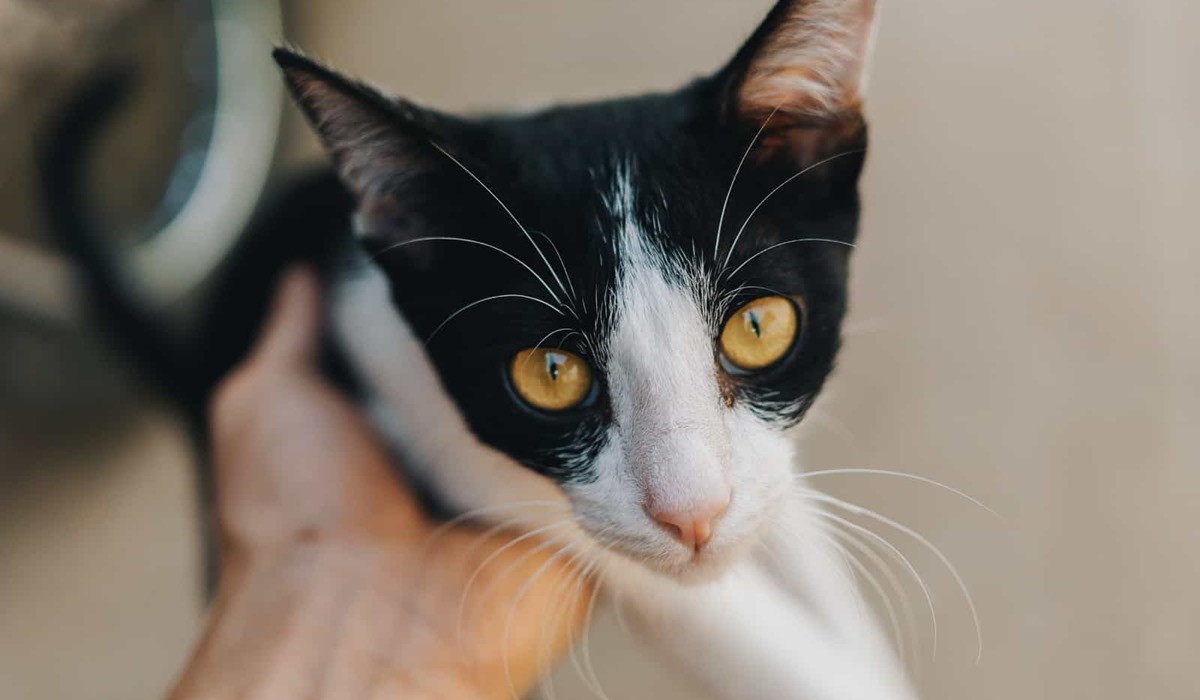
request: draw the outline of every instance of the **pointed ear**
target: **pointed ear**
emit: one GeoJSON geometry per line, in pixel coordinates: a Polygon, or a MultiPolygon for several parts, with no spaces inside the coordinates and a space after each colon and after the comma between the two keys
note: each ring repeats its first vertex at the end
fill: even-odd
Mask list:
{"type": "Polygon", "coordinates": [[[282,70],[293,97],[317,131],[341,179],[359,202],[358,222],[369,229],[403,217],[398,200],[400,194],[414,179],[443,165],[435,144],[446,141],[452,128],[450,119],[401,100],[386,97],[373,88],[347,78],[297,53],[284,49],[275,49],[274,58],[282,70]]]}
{"type": "Polygon", "coordinates": [[[723,111],[726,119],[756,131],[770,119],[763,135],[760,157],[788,156],[808,165],[830,155],[845,142],[862,135],[864,124],[861,110],[875,21],[876,0],[779,0],[761,26],[722,74],[725,82],[723,111]]]}

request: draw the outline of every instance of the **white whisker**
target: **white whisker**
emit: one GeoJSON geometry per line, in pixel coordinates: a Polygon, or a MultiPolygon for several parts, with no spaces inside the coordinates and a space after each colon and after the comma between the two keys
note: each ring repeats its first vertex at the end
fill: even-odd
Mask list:
{"type": "Polygon", "coordinates": [[[784,297],[791,296],[783,292],[767,287],[755,285],[741,285],[728,296],[735,296],[744,291],[752,290],[763,291],[776,296],[784,297]]]}
{"type": "Polygon", "coordinates": [[[831,529],[835,536],[842,538],[847,544],[858,552],[880,571],[889,587],[895,592],[899,600],[911,649],[911,660],[915,675],[919,678],[921,674],[922,658],[920,651],[919,628],[913,606],[907,590],[891,565],[872,547],[854,532],[841,527],[834,521],[830,519],[831,529]]]}
{"type": "Polygon", "coordinates": [[[608,585],[606,589],[611,595],[611,602],[614,615],[619,627],[626,636],[632,636],[633,632],[625,616],[625,611],[622,602],[619,589],[608,585]]]}
{"type": "MultiPolygon", "coordinates": [[[[764,197],[760,202],[750,213],[732,242],[728,253],[722,266],[722,270],[726,269],[741,237],[744,233],[750,222],[760,209],[777,193],[792,182],[814,169],[846,156],[863,153],[863,148],[849,151],[845,151],[825,159],[805,168],[787,179],[764,197]]],[[[726,277],[733,277],[732,273],[726,277]]]]}
{"type": "Polygon", "coordinates": [[[558,340],[557,347],[558,349],[562,349],[568,339],[574,336],[578,335],[586,341],[586,337],[578,331],[573,330],[569,333],[568,333],[558,340]]]}
{"type": "Polygon", "coordinates": [[[575,600],[581,593],[583,584],[593,580],[594,585],[590,595],[581,630],[581,637],[576,644],[571,645],[569,652],[570,662],[578,677],[588,690],[602,700],[608,699],[591,665],[589,632],[596,604],[600,596],[599,581],[594,580],[599,574],[600,562],[599,558],[593,558],[581,572],[568,599],[575,600]]]}
{"type": "Polygon", "coordinates": [[[848,512],[870,518],[910,536],[925,547],[939,559],[953,577],[964,596],[971,614],[976,631],[978,654],[977,652],[976,664],[981,663],[983,651],[983,636],[977,609],[969,590],[958,570],[944,553],[927,538],[914,530],[892,519],[871,510],[825,494],[814,494],[814,497],[821,501],[840,508],[848,512]]]}
{"type": "MultiPolygon", "coordinates": [[[[569,507],[563,503],[547,500],[527,500],[474,509],[458,515],[437,526],[427,538],[425,546],[426,551],[441,536],[458,526],[481,517],[516,510],[523,510],[529,508],[547,508],[556,510],[562,513],[569,513],[569,507]]],[[[489,536],[506,527],[535,519],[536,517],[523,513],[519,517],[497,524],[493,529],[484,534],[489,536]]]]}
{"type": "Polygon", "coordinates": [[[489,186],[458,159],[435,142],[431,144],[453,162],[484,189],[502,208],[519,228],[542,260],[548,270],[563,293],[568,294],[565,287],[543,252],[527,229],[519,220],[512,211],[489,186]]]}
{"type": "Polygon", "coordinates": [[[791,240],[776,244],[759,251],[747,259],[726,276],[731,280],[739,272],[754,260],[760,256],[779,248],[790,245],[804,243],[827,243],[845,246],[851,248],[857,248],[854,244],[847,242],[834,239],[820,238],[805,238],[791,240]]]}
{"type": "Polygon", "coordinates": [[[512,600],[506,619],[503,633],[502,642],[504,649],[504,661],[505,673],[508,686],[514,700],[519,700],[509,662],[508,648],[511,635],[511,631],[517,608],[524,597],[537,580],[547,572],[564,554],[568,554],[583,543],[579,541],[573,541],[560,548],[544,562],[540,566],[521,587],[512,600]]]}
{"type": "Polygon", "coordinates": [[[541,348],[543,344],[553,336],[559,333],[568,332],[567,338],[571,336],[569,334],[576,333],[573,329],[568,327],[569,328],[561,328],[553,331],[540,340],[534,347],[523,363],[523,367],[527,365],[529,361],[533,358],[533,353],[541,348]]]}
{"type": "MultiPolygon", "coordinates": [[[[574,580],[574,585],[569,587],[569,590],[565,591],[566,595],[563,612],[568,610],[571,602],[581,595],[583,585],[588,579],[595,566],[595,561],[591,561],[581,568],[574,580]]],[[[577,650],[577,644],[572,643],[568,651],[569,659],[576,672],[587,686],[588,682],[583,673],[577,650]]],[[[587,620],[585,616],[584,624],[581,633],[586,640],[587,631],[587,620]]],[[[546,681],[552,685],[552,678],[548,677],[546,681]]]]}
{"type": "Polygon", "coordinates": [[[452,314],[440,324],[435,329],[425,340],[426,344],[430,343],[438,334],[443,328],[461,314],[479,305],[492,301],[506,299],[521,299],[535,302],[543,305],[560,315],[563,315],[561,310],[557,307],[539,298],[521,294],[504,294],[489,297],[473,302],[461,308],[452,314]]]}
{"type": "Polygon", "coordinates": [[[750,154],[768,125],[783,105],[781,104],[772,111],[755,135],[738,164],[724,200],[718,224],[714,249],[714,260],[719,256],[720,244],[724,221],[726,217],[728,206],[738,178],[750,154]]]}
{"type": "MultiPolygon", "coordinates": [[[[591,641],[590,630],[601,589],[601,582],[597,580],[585,617],[584,635],[581,643],[584,667],[591,682],[585,681],[591,688],[600,700],[610,700],[603,688],[595,668],[591,652],[591,641]]],[[[593,574],[599,572],[601,562],[597,559],[593,568],[593,574]]]]}
{"type": "Polygon", "coordinates": [[[960,490],[927,477],[897,471],[865,468],[837,468],[797,474],[796,479],[802,479],[822,476],[845,475],[879,475],[911,480],[937,487],[957,496],[981,508],[997,518],[1004,520],[1002,516],[979,500],[960,490]]]}
{"type": "MultiPolygon", "coordinates": [[[[556,587],[553,596],[556,601],[551,607],[551,615],[542,622],[542,637],[538,645],[537,664],[544,674],[550,669],[550,641],[561,627],[573,603],[579,595],[583,584],[594,562],[584,561],[581,552],[571,556],[573,562],[578,565],[573,573],[563,577],[563,581],[556,587]]],[[[556,700],[556,691],[552,675],[546,673],[543,685],[546,700],[556,700]]],[[[577,664],[575,645],[571,643],[569,652],[572,662],[577,664]]]]}
{"type": "Polygon", "coordinates": [[[477,245],[497,252],[507,257],[517,263],[537,279],[559,306],[565,306],[563,301],[544,279],[526,263],[511,253],[497,246],[477,240],[457,237],[422,237],[389,245],[372,256],[372,261],[387,253],[403,247],[420,243],[433,242],[453,242],[477,245]]]}
{"type": "MultiPolygon", "coordinates": [[[[841,564],[848,564],[848,554],[840,548],[834,548],[838,558],[842,559],[841,563],[826,550],[817,549],[818,554],[830,564],[837,577],[841,579],[847,589],[852,590],[856,589],[854,574],[848,567],[841,564]]],[[[776,569],[781,575],[786,574],[787,569],[773,550],[763,541],[763,549],[771,559],[776,569]]],[[[869,613],[865,604],[860,596],[855,596],[855,606],[860,616],[865,619],[869,617],[869,613]]],[[[800,533],[793,524],[784,524],[783,529],[796,537],[806,537],[808,533],[800,533]]],[[[818,515],[827,515],[818,508],[813,511],[818,515]]]]}
{"type": "Polygon", "coordinates": [[[789,295],[774,289],[762,286],[743,284],[732,290],[719,296],[714,305],[714,318],[718,323],[727,316],[737,297],[744,292],[754,290],[764,292],[774,296],[787,297],[789,295]]]}
{"type": "Polygon", "coordinates": [[[583,300],[578,297],[569,272],[565,264],[565,261],[556,245],[551,237],[545,233],[540,231],[534,231],[539,235],[543,237],[551,246],[558,260],[567,284],[569,288],[572,300],[582,305],[582,310],[586,311],[586,304],[583,304],[583,300]]]}
{"type": "Polygon", "coordinates": [[[822,534],[826,541],[843,555],[852,568],[871,588],[876,594],[884,606],[892,631],[892,635],[900,657],[902,661],[907,658],[905,638],[901,630],[899,618],[890,596],[879,580],[858,558],[855,553],[850,551],[835,537],[835,533],[841,534],[835,526],[828,524],[822,534]]]}
{"type": "Polygon", "coordinates": [[[922,661],[920,652],[919,629],[914,609],[908,591],[903,584],[890,563],[853,532],[840,529],[835,530],[836,534],[844,538],[849,545],[858,551],[880,570],[889,586],[895,591],[899,600],[913,651],[912,659],[915,675],[920,676],[922,661]]]}
{"type": "MultiPolygon", "coordinates": [[[[575,583],[564,600],[563,608],[558,617],[561,622],[562,617],[579,595],[584,584],[591,580],[594,575],[598,574],[601,561],[599,557],[588,550],[595,544],[589,540],[582,540],[583,549],[572,556],[572,560],[581,564],[574,579],[575,583]]],[[[570,660],[580,678],[591,692],[599,695],[604,700],[608,700],[593,670],[590,680],[585,672],[577,653],[576,644],[571,644],[569,651],[570,660]]],[[[591,665],[588,657],[588,631],[599,594],[599,581],[593,589],[583,622],[581,633],[586,665],[591,665]]],[[[603,536],[614,528],[610,525],[598,531],[592,538],[603,536]]],[[[554,689],[552,679],[547,678],[549,691],[552,696],[554,689]]]]}
{"type": "MultiPolygon", "coordinates": [[[[460,644],[463,638],[462,633],[467,601],[471,591],[478,578],[488,566],[505,552],[523,542],[542,535],[554,529],[570,525],[566,519],[543,526],[523,534],[509,541],[492,553],[479,565],[468,579],[460,599],[458,618],[456,625],[456,634],[460,644]]],[[[543,549],[549,543],[557,542],[559,538],[550,538],[536,548],[526,553],[510,564],[493,582],[492,586],[498,585],[513,569],[530,556],[543,549]]],[[[490,585],[481,597],[484,601],[492,589],[490,585]]]]}
{"type": "Polygon", "coordinates": [[[939,635],[936,609],[931,591],[911,561],[903,552],[881,535],[863,526],[824,510],[818,511],[821,516],[847,528],[851,531],[860,533],[881,546],[901,563],[917,583],[925,599],[930,614],[932,630],[932,658],[936,660],[937,656],[939,635]]]}

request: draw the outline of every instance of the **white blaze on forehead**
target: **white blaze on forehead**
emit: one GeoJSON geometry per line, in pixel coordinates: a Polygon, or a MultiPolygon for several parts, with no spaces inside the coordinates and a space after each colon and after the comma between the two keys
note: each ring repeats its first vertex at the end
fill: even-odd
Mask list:
{"type": "Polygon", "coordinates": [[[606,366],[621,448],[635,484],[641,489],[647,508],[682,513],[719,500],[728,492],[730,445],[715,368],[712,340],[702,307],[694,291],[678,282],[665,255],[650,241],[634,215],[632,186],[627,172],[617,178],[614,201],[609,202],[620,224],[618,235],[620,259],[615,299],[613,331],[609,339],[606,366]]]}

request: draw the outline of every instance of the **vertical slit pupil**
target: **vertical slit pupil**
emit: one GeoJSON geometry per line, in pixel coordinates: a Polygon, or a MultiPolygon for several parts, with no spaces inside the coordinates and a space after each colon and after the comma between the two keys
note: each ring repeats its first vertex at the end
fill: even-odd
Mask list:
{"type": "Polygon", "coordinates": [[[553,381],[557,381],[559,374],[559,365],[556,358],[551,355],[547,357],[547,371],[553,381]]]}
{"type": "Polygon", "coordinates": [[[757,338],[761,338],[762,334],[761,329],[761,325],[756,312],[750,311],[748,314],[749,321],[753,332],[757,338]]]}

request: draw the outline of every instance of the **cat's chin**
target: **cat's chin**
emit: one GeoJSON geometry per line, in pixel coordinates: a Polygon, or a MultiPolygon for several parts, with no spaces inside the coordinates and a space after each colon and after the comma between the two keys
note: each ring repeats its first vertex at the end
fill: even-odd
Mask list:
{"type": "Polygon", "coordinates": [[[736,556],[707,555],[702,553],[685,564],[668,571],[660,572],[683,584],[702,584],[714,581],[722,577],[729,569],[735,560],[736,556]]]}
{"type": "Polygon", "coordinates": [[[742,549],[734,547],[723,547],[718,551],[704,550],[689,556],[681,553],[678,559],[659,556],[647,556],[643,553],[623,551],[619,548],[609,548],[635,566],[645,569],[654,574],[685,585],[700,585],[720,579],[738,559],[742,549]]]}

